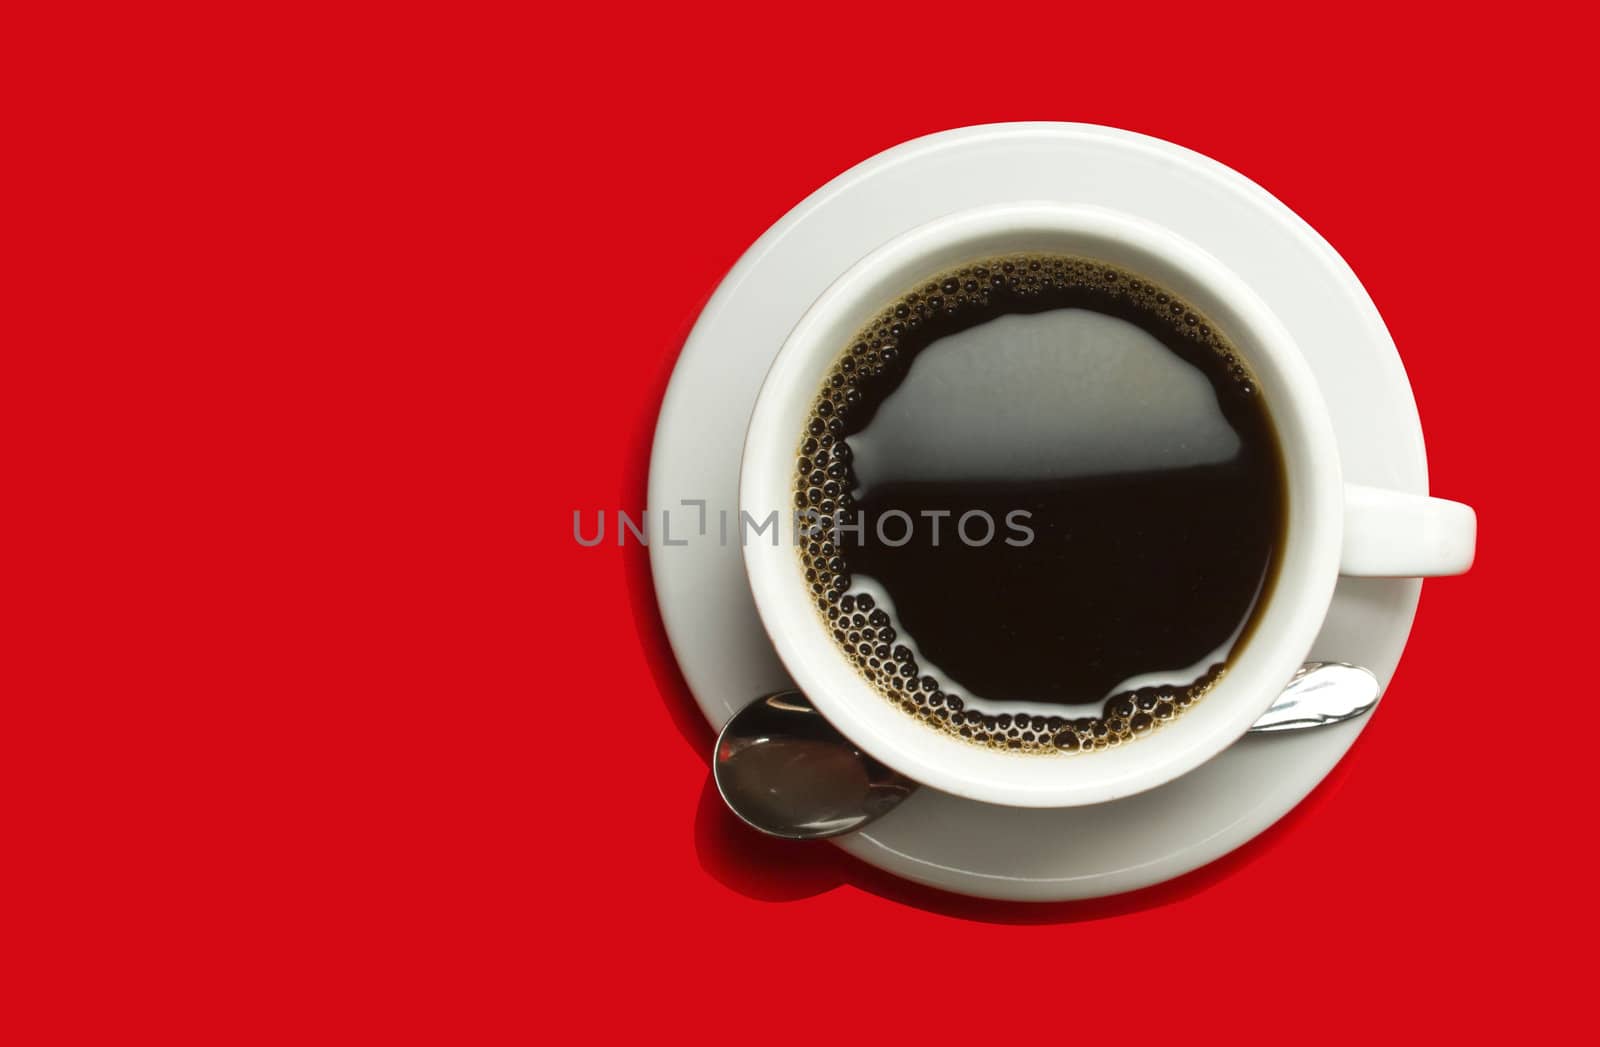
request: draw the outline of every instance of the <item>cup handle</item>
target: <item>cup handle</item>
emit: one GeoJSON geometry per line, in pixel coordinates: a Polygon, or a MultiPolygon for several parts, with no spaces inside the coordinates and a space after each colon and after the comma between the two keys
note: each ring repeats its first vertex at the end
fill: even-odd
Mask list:
{"type": "Polygon", "coordinates": [[[1353,484],[1345,484],[1344,540],[1340,566],[1341,575],[1364,577],[1426,577],[1461,574],[1468,570],[1474,559],[1477,516],[1472,508],[1459,502],[1353,484]]]}

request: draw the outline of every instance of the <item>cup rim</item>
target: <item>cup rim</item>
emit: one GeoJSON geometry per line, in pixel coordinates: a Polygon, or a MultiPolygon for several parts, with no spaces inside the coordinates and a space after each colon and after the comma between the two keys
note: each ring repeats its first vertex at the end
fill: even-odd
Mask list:
{"type": "Polygon", "coordinates": [[[791,537],[790,482],[804,417],[828,368],[854,332],[897,294],[933,273],[981,257],[1030,250],[1057,251],[1114,262],[1168,287],[1200,308],[1230,339],[1259,381],[1284,454],[1288,498],[1285,537],[1275,578],[1246,642],[1214,689],[1176,720],[1117,748],[1072,754],[1017,754],[992,751],[930,728],[875,691],[839,652],[804,583],[798,555],[789,540],[744,542],[745,567],[762,623],[787,669],[818,710],[861,749],[903,775],[943,791],[1010,806],[1054,807],[1100,803],[1153,788],[1194,769],[1242,736],[1305,659],[1331,601],[1342,538],[1342,481],[1332,424],[1315,379],[1285,327],[1243,281],[1203,249],[1155,223],[1107,208],[1049,202],[1014,202],[958,211],[903,232],[858,260],[822,292],[792,329],[764,379],[746,431],[739,483],[739,508],[759,521],[778,509],[781,531],[791,537]]]}

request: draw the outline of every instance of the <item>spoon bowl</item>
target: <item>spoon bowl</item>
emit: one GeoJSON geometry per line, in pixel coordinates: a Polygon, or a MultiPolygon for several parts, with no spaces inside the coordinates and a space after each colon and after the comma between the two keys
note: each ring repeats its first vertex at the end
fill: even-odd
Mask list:
{"type": "Polygon", "coordinates": [[[786,691],[763,697],[739,712],[719,733],[713,764],[714,781],[726,804],[745,822],[766,834],[793,839],[822,839],[854,831],[889,811],[918,786],[857,749],[817,712],[799,691],[786,691]]]}

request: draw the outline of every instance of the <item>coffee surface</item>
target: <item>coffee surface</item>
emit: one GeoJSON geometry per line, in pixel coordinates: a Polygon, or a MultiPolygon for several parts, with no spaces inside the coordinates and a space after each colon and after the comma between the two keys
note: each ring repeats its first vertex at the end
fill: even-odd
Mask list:
{"type": "Polygon", "coordinates": [[[1163,288],[1125,270],[1072,256],[1021,255],[987,259],[938,275],[894,301],[858,333],[832,366],[801,437],[794,500],[816,529],[800,546],[801,566],[837,644],[878,692],[930,725],[982,744],[1032,752],[1075,751],[1121,744],[1178,716],[1220,678],[1269,589],[1285,516],[1283,466],[1266,405],[1233,348],[1204,316],[1163,288]]]}

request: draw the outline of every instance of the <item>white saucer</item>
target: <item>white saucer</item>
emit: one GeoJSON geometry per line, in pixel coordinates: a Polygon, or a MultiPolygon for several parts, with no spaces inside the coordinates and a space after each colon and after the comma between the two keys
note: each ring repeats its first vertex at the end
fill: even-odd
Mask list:
{"type": "MultiPolygon", "coordinates": [[[[965,128],[910,141],[858,165],[814,193],[766,232],[728,274],[694,326],[671,378],[655,433],[647,497],[653,516],[672,509],[674,540],[691,535],[686,546],[651,542],[651,566],[665,628],[684,677],[714,729],[754,697],[792,685],[758,621],[737,545],[717,542],[719,508],[736,518],[738,465],[747,422],[760,382],[788,332],[814,298],[855,260],[892,237],[941,214],[1006,199],[1094,203],[1156,220],[1209,250],[1256,288],[1293,333],[1323,386],[1349,481],[1426,494],[1426,461],[1416,408],[1400,359],[1377,310],[1348,266],[1318,234],[1259,186],[1210,159],[1160,140],[1092,125],[1034,123],[965,128]],[[711,514],[706,536],[693,535],[698,509],[680,507],[685,499],[705,499],[711,514]]],[[[913,881],[980,897],[1044,901],[1098,897],[1156,884],[1219,858],[1269,827],[1311,791],[1351,745],[1370,717],[1346,725],[1288,735],[1248,737],[1196,771],[1158,789],[1104,805],[1054,810],[1002,808],[923,789],[883,820],[837,844],[866,862],[913,881]]],[[[1367,665],[1386,686],[1403,651],[1421,588],[1418,580],[1344,579],[1311,657],[1367,665]]]]}

